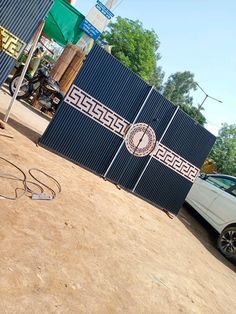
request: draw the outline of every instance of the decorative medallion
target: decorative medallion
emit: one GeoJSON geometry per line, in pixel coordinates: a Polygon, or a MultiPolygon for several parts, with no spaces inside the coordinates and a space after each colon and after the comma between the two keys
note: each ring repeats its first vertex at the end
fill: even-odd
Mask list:
{"type": "Polygon", "coordinates": [[[25,46],[25,43],[16,36],[3,27],[1,25],[0,27],[0,51],[2,51],[9,55],[11,57],[17,60],[19,57],[25,46]]]}
{"type": "Polygon", "coordinates": [[[149,155],[154,149],[156,145],[156,137],[155,132],[148,124],[142,123],[137,123],[130,127],[130,128],[125,139],[125,142],[127,150],[132,154],[138,157],[143,157],[149,155]]]}

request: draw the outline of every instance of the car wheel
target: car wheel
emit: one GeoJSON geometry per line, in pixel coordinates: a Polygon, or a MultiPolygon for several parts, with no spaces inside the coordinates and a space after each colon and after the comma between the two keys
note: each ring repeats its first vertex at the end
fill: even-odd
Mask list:
{"type": "Polygon", "coordinates": [[[218,248],[221,252],[224,255],[228,258],[235,258],[236,256],[236,226],[231,226],[233,227],[227,227],[227,228],[223,230],[218,239],[217,244],[218,248]]]}

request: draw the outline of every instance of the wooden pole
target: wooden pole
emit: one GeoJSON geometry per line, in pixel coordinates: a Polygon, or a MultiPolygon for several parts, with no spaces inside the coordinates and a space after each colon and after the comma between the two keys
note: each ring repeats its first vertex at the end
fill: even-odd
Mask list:
{"type": "Polygon", "coordinates": [[[85,55],[82,51],[77,51],[74,57],[66,70],[63,75],[60,81],[60,85],[61,91],[65,94],[66,94],[74,80],[79,71],[82,66],[85,55]]]}
{"type": "MultiPolygon", "coordinates": [[[[76,46],[71,44],[67,45],[62,54],[57,61],[50,74],[52,78],[56,80],[56,81],[60,81],[60,88],[65,94],[68,90],[80,68],[82,65],[82,61],[86,55],[89,51],[90,46],[92,47],[93,40],[86,34],[84,34],[81,39],[81,42],[79,41],[76,46]],[[76,68],[76,73],[74,72],[76,68]]],[[[119,0],[106,0],[106,6],[111,10],[114,8],[118,1],[119,0]]],[[[104,25],[105,30],[106,25],[104,25]]]]}
{"type": "Polygon", "coordinates": [[[61,55],[55,64],[50,74],[51,77],[57,81],[60,81],[64,73],[78,50],[78,47],[70,43],[69,43],[63,51],[61,55]]]}

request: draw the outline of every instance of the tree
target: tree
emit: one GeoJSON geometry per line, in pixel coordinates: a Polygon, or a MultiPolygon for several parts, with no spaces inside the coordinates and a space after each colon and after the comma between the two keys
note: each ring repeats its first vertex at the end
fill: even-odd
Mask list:
{"type": "Polygon", "coordinates": [[[170,75],[170,76],[164,86],[164,91],[163,95],[168,99],[174,103],[179,106],[181,106],[185,104],[188,105],[192,105],[193,99],[190,95],[191,90],[196,90],[196,83],[194,79],[194,74],[188,71],[184,71],[186,72],[177,72],[174,74],[170,75]]]}
{"type": "Polygon", "coordinates": [[[181,107],[184,111],[201,124],[204,125],[206,122],[206,120],[202,113],[195,107],[193,105],[193,97],[189,94],[196,89],[197,85],[194,79],[194,74],[188,71],[183,72],[177,72],[169,77],[163,88],[163,93],[164,97],[165,97],[176,105],[181,107]]]}
{"type": "Polygon", "coordinates": [[[210,155],[211,158],[216,162],[218,171],[223,173],[226,174],[236,176],[236,124],[228,125],[225,122],[219,132],[219,136],[217,137],[216,142],[210,155]]]}
{"type": "Polygon", "coordinates": [[[203,115],[197,108],[193,106],[193,99],[190,95],[191,91],[195,90],[197,85],[194,79],[194,74],[188,71],[182,72],[178,72],[170,76],[167,81],[163,86],[164,73],[161,67],[156,64],[160,58],[158,51],[160,44],[157,34],[152,30],[146,30],[140,21],[133,21],[125,18],[117,17],[116,22],[110,23],[107,31],[101,36],[100,43],[112,46],[112,53],[115,57],[150,84],[152,85],[168,99],[175,104],[181,107],[189,115],[203,125],[207,121],[203,115]]]}
{"type": "Polygon", "coordinates": [[[150,78],[149,83],[153,86],[160,92],[162,92],[163,86],[163,81],[165,73],[160,66],[156,67],[155,69],[152,77],[150,78]]]}
{"type": "Polygon", "coordinates": [[[200,124],[203,125],[206,123],[206,119],[204,115],[200,112],[198,108],[192,105],[188,105],[184,104],[185,105],[180,106],[184,111],[196,121],[200,124]]]}
{"type": "Polygon", "coordinates": [[[125,65],[140,76],[147,82],[155,81],[155,85],[159,87],[161,86],[163,75],[160,68],[156,65],[158,60],[160,59],[160,55],[157,53],[160,43],[157,34],[152,30],[144,29],[142,23],[139,21],[135,21],[125,18],[117,17],[116,22],[109,24],[108,29],[101,37],[100,42],[114,46],[112,49],[112,54],[125,65]]]}

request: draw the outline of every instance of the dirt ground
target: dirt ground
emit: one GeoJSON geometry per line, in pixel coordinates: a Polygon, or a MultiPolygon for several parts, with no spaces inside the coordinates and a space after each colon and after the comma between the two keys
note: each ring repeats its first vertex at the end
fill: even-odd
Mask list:
{"type": "MultiPolygon", "coordinates": [[[[22,127],[26,126],[35,132],[42,134],[43,132],[46,128],[50,120],[50,118],[46,117],[45,114],[41,113],[36,109],[29,105],[29,104],[17,101],[16,102],[12,110],[11,116],[12,120],[10,119],[11,122],[14,123],[17,121],[21,123],[22,127]]],[[[10,103],[11,99],[11,97],[9,97],[8,85],[5,83],[2,89],[0,89],[0,111],[2,114],[1,118],[3,118],[3,113],[5,114],[6,111],[10,103]]]]}
{"type": "MultiPolygon", "coordinates": [[[[36,167],[51,174],[61,183],[62,191],[54,201],[37,201],[25,196],[16,201],[0,200],[0,313],[32,314],[37,313],[102,313],[214,313],[235,313],[236,305],[236,279],[235,266],[222,257],[215,248],[215,232],[191,209],[183,208],[178,216],[172,220],[163,212],[153,206],[105,181],[91,173],[56,155],[36,146],[34,142],[39,135],[34,125],[29,126],[36,115],[27,109],[32,117],[25,123],[21,121],[21,114],[14,113],[6,131],[14,135],[13,139],[0,136],[0,155],[15,163],[24,171],[36,167]]],[[[0,194],[13,193],[14,182],[1,180],[0,194]]],[[[0,161],[0,170],[19,176],[18,172],[0,161]]],[[[7,97],[0,92],[0,102],[7,97]]],[[[0,105],[1,112],[5,105],[0,105]]]]}

